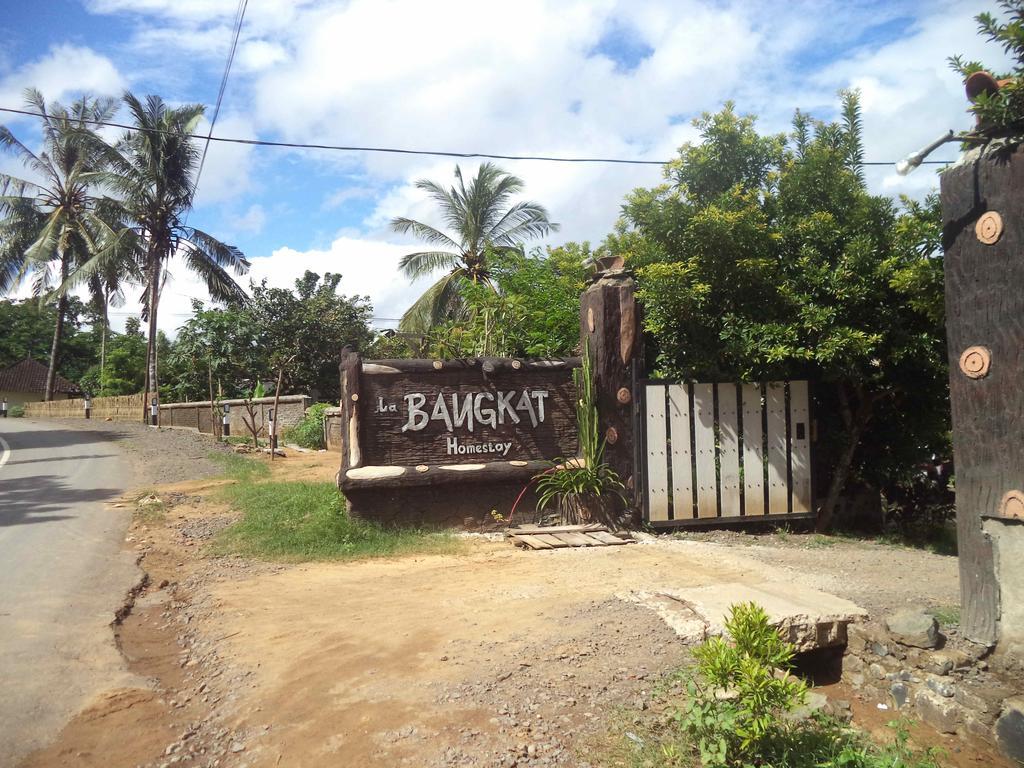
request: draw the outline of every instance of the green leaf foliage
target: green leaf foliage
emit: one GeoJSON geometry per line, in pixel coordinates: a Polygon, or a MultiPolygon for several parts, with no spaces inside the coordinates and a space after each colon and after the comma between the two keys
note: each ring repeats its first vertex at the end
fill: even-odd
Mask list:
{"type": "Polygon", "coordinates": [[[1012,69],[1006,73],[989,70],[979,61],[967,61],[958,55],[949,58],[950,67],[966,78],[976,72],[986,70],[998,81],[1006,81],[995,94],[981,93],[970,108],[977,117],[979,132],[990,135],[1020,134],[1024,127],[1024,0],[999,0],[998,5],[1002,12],[1003,19],[987,11],[976,16],[979,34],[1000,46],[1004,54],[1008,55],[1014,62],[1012,69]]]}
{"type": "Polygon", "coordinates": [[[704,142],[685,146],[665,171],[665,183],[653,189],[638,189],[627,197],[620,223],[603,247],[620,254],[636,270],[649,349],[657,376],[714,381],[812,379],[820,419],[818,457],[832,466],[854,441],[853,473],[880,488],[909,479],[918,463],[949,450],[949,421],[938,198],[898,203],[869,193],[860,174],[861,145],[858,94],[843,92],[840,123],[823,123],[797,112],[790,135],[759,135],[752,117],[738,117],[731,106],[695,121],[704,142]]]}

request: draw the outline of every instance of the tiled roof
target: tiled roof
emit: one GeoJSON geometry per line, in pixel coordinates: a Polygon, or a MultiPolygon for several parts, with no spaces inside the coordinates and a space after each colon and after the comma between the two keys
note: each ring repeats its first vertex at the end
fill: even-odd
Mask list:
{"type": "MultiPolygon", "coordinates": [[[[0,390],[45,393],[46,378],[48,370],[47,366],[39,362],[29,358],[10,367],[0,371],[0,390]]],[[[78,394],[81,390],[77,385],[57,374],[54,385],[54,393],[78,394]]]]}

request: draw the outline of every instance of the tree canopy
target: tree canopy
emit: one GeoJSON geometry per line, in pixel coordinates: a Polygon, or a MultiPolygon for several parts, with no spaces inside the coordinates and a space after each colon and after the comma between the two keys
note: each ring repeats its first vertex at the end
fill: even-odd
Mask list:
{"type": "Polygon", "coordinates": [[[752,117],[738,115],[732,105],[695,121],[704,142],[685,146],[665,170],[665,183],[654,189],[638,189],[627,198],[620,225],[605,245],[636,269],[653,359],[658,375],[716,381],[809,378],[823,384],[818,396],[826,406],[826,450],[831,449],[832,481],[826,506],[834,506],[851,468],[878,484],[909,475],[916,463],[947,447],[948,413],[939,219],[936,200],[895,202],[868,192],[860,172],[861,148],[858,94],[842,93],[842,118],[827,124],[797,112],[789,135],[760,135],[752,117]]]}

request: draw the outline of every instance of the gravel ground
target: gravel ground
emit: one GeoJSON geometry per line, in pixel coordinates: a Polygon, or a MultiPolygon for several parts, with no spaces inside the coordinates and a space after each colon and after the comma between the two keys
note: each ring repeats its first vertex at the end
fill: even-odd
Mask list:
{"type": "Polygon", "coordinates": [[[790,572],[795,582],[849,599],[865,609],[874,617],[881,617],[900,609],[910,607],[929,609],[960,607],[958,563],[956,556],[939,555],[924,550],[866,540],[841,538],[814,534],[773,534],[753,535],[732,531],[677,534],[679,539],[705,542],[741,550],[742,555],[790,572]]]}
{"type": "Polygon", "coordinates": [[[71,429],[97,432],[117,442],[132,465],[133,472],[128,485],[132,487],[171,483],[208,478],[224,472],[223,467],[209,458],[211,453],[230,450],[225,446],[214,442],[211,437],[187,429],[165,428],[153,428],[136,422],[112,422],[78,419],[51,420],[71,429]]]}

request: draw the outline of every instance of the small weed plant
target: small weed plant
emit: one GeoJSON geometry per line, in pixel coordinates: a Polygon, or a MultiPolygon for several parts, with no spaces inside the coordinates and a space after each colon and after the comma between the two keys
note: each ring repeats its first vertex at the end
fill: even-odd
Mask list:
{"type": "Polygon", "coordinates": [[[617,472],[603,460],[606,443],[600,434],[589,350],[585,345],[581,368],[573,371],[574,379],[579,395],[576,406],[579,439],[580,459],[559,458],[552,467],[537,476],[538,510],[542,511],[554,504],[561,522],[570,524],[591,521],[596,511],[602,522],[614,523],[613,516],[608,510],[608,501],[625,503],[625,488],[617,472]]]}
{"type": "Polygon", "coordinates": [[[302,419],[285,434],[285,441],[293,443],[303,448],[319,450],[325,448],[324,424],[326,410],[333,406],[329,403],[315,403],[307,409],[302,419]]]}
{"type": "Polygon", "coordinates": [[[821,713],[808,714],[798,711],[806,701],[807,685],[790,673],[796,648],[782,639],[762,608],[750,602],[731,606],[725,626],[729,638],[711,638],[694,651],[696,666],[676,676],[686,682],[686,701],[669,707],[670,726],[642,734],[627,733],[625,752],[616,755],[615,763],[648,768],[870,768],[940,768],[937,751],[916,751],[911,747],[906,722],[890,722],[895,734],[892,743],[877,745],[863,733],[821,713]]]}
{"type": "Polygon", "coordinates": [[[782,715],[803,704],[807,688],[802,681],[788,674],[794,653],[793,646],[783,641],[762,608],[752,603],[734,605],[725,626],[731,640],[712,638],[696,649],[697,672],[687,683],[688,702],[678,715],[679,724],[699,751],[702,764],[711,768],[752,765],[769,745],[780,741],[786,728],[782,715]]]}

